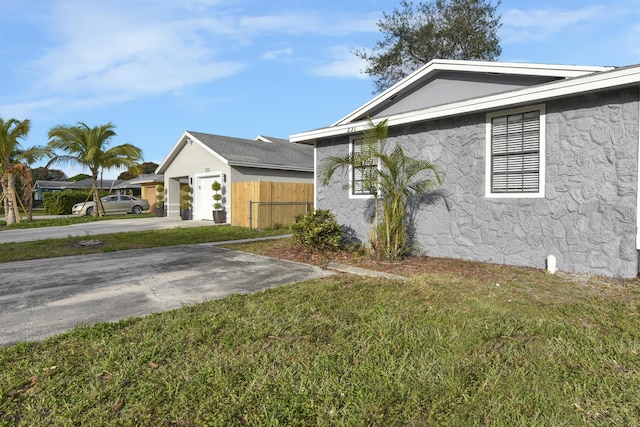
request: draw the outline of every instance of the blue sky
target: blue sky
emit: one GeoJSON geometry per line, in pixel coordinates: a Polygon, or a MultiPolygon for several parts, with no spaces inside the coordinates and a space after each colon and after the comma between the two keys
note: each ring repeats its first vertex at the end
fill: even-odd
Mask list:
{"type": "MultiPolygon", "coordinates": [[[[381,37],[376,24],[382,17],[382,11],[390,12],[399,5],[399,0],[323,0],[81,0],[0,0],[0,117],[32,120],[32,129],[23,147],[46,144],[48,131],[55,125],[72,125],[82,121],[91,126],[114,122],[118,134],[112,144],[132,143],[143,149],[144,160],[160,163],[185,130],[252,139],[258,134],[286,138],[291,134],[327,126],[372,98],[373,80],[360,72],[365,66],[351,51],[372,48],[381,37]]],[[[619,66],[640,63],[640,8],[637,0],[503,0],[498,12],[503,16],[499,34],[503,50],[500,61],[619,66]]],[[[70,176],[81,171],[76,168],[58,166],[70,176]]],[[[105,172],[105,177],[114,178],[120,171],[105,172]]]]}

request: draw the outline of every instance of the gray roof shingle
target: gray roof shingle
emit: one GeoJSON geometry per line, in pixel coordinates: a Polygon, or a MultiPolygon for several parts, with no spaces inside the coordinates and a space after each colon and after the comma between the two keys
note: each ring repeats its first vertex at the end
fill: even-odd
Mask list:
{"type": "Polygon", "coordinates": [[[271,142],[253,140],[188,131],[186,132],[191,135],[212,150],[226,159],[230,165],[242,166],[265,167],[287,170],[304,170],[313,171],[314,163],[313,146],[293,143],[279,138],[268,138],[271,142]]]}

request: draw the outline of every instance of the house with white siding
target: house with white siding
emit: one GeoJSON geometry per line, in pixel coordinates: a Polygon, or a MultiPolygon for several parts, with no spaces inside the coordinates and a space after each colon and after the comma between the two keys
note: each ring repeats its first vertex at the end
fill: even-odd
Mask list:
{"type": "Polygon", "coordinates": [[[233,218],[232,204],[233,194],[231,190],[234,183],[262,181],[313,184],[313,147],[303,144],[295,144],[283,139],[259,135],[254,140],[189,131],[185,131],[156,170],[155,174],[162,174],[164,178],[165,198],[165,211],[168,217],[179,216],[184,190],[188,184],[192,194],[192,219],[197,220],[212,220],[213,191],[211,185],[215,180],[222,183],[223,202],[228,222],[233,218]]]}

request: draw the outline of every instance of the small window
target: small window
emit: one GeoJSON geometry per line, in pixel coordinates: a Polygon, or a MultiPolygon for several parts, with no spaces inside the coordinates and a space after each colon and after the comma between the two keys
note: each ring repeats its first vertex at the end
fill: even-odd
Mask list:
{"type": "Polygon", "coordinates": [[[351,195],[369,197],[374,194],[374,190],[373,185],[375,185],[376,171],[377,165],[374,159],[367,159],[366,147],[363,143],[363,136],[351,137],[350,144],[350,153],[356,161],[351,167],[351,195]]]}
{"type": "Polygon", "coordinates": [[[486,193],[488,197],[544,197],[544,105],[506,112],[487,114],[487,160],[486,193]]]}

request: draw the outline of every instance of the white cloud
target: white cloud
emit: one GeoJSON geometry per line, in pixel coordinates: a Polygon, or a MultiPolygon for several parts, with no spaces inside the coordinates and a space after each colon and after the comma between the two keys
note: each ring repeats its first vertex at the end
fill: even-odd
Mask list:
{"type": "Polygon", "coordinates": [[[262,55],[261,54],[261,58],[268,60],[273,60],[285,58],[290,58],[294,53],[293,49],[291,48],[286,48],[282,49],[274,50],[266,52],[262,55]]]}
{"type": "Polygon", "coordinates": [[[333,59],[329,62],[315,66],[311,69],[311,73],[318,76],[329,77],[354,78],[365,79],[369,77],[361,72],[366,68],[366,62],[355,55],[352,49],[346,46],[336,46],[330,49],[331,56],[333,59]]]}
{"type": "Polygon", "coordinates": [[[298,14],[255,16],[245,16],[238,19],[238,28],[242,29],[243,33],[259,34],[273,32],[277,32],[296,35],[307,34],[339,36],[343,36],[360,32],[378,32],[377,23],[378,15],[370,14],[363,16],[344,16],[340,17],[316,14],[311,11],[304,14],[298,14]]]}
{"type": "MultiPolygon", "coordinates": [[[[244,13],[247,2],[243,0],[186,0],[182,3],[171,0],[112,0],[108,2],[97,0],[52,0],[38,26],[45,35],[41,45],[42,53],[22,67],[32,86],[21,93],[23,109],[34,108],[29,114],[52,105],[51,99],[55,99],[59,109],[70,110],[90,106],[105,105],[143,97],[180,92],[190,86],[205,84],[237,74],[254,58],[259,57],[252,49],[267,40],[281,46],[283,36],[292,41],[292,47],[267,51],[261,57],[268,60],[294,58],[294,47],[300,36],[319,37],[342,37],[356,33],[377,32],[378,14],[340,16],[310,11],[285,13],[281,15],[244,13]]],[[[315,68],[314,73],[321,76],[361,77],[359,70],[363,67],[354,55],[345,51],[332,53],[334,60],[315,68]]]]}
{"type": "Polygon", "coordinates": [[[36,90],[45,91],[98,95],[106,93],[128,97],[151,94],[159,94],[178,90],[185,86],[206,82],[230,75],[242,69],[243,65],[239,62],[218,60],[213,50],[199,33],[203,28],[194,25],[187,20],[147,19],[136,9],[124,11],[112,3],[96,5],[89,2],[80,7],[76,3],[58,2],[51,18],[54,33],[59,36],[59,43],[43,56],[31,64],[31,69],[42,77],[36,90]]]}
{"type": "Polygon", "coordinates": [[[505,12],[502,16],[503,27],[500,32],[501,38],[507,42],[527,42],[533,40],[541,40],[546,39],[553,35],[561,32],[573,26],[601,20],[610,13],[605,6],[600,5],[596,5],[574,10],[544,9],[523,10],[519,9],[512,9],[505,12]]]}

